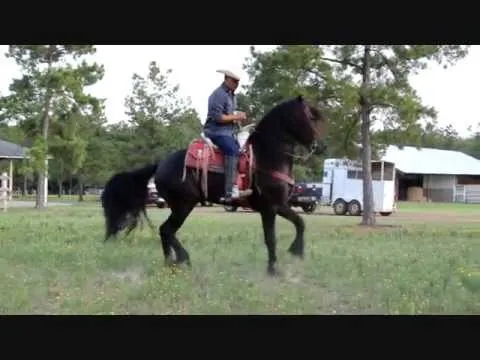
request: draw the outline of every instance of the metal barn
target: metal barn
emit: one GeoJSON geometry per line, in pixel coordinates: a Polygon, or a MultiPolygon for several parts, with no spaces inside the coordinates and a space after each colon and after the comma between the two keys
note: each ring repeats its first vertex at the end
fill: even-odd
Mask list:
{"type": "Polygon", "coordinates": [[[396,192],[398,200],[402,201],[409,200],[410,190],[419,188],[421,192],[415,200],[438,202],[457,202],[480,203],[480,161],[462,152],[429,148],[425,148],[389,146],[381,160],[389,161],[396,164],[396,192]]]}

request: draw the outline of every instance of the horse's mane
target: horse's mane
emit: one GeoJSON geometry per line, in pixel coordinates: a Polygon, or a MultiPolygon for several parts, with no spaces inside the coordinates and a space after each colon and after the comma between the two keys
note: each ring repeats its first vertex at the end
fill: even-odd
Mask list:
{"type": "Polygon", "coordinates": [[[247,141],[252,144],[257,160],[267,167],[276,168],[285,163],[285,156],[281,156],[286,151],[293,152],[294,144],[287,132],[286,126],[287,122],[294,116],[294,112],[298,103],[298,99],[291,99],[280,103],[275,106],[264,115],[254,128],[247,141]]]}
{"type": "Polygon", "coordinates": [[[292,112],[295,108],[295,100],[288,100],[278,104],[268,111],[256,125],[250,135],[249,139],[252,143],[258,141],[268,140],[270,139],[275,141],[278,140],[278,135],[285,135],[285,128],[284,126],[287,120],[292,117],[292,112]]]}

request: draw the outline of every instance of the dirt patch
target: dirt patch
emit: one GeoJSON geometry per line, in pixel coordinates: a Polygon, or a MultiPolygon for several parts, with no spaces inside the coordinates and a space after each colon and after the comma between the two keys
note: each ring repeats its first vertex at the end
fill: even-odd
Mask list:
{"type": "Polygon", "coordinates": [[[378,224],[371,226],[358,224],[344,225],[340,225],[333,227],[343,232],[345,231],[349,231],[356,234],[361,234],[380,233],[391,232],[392,230],[396,230],[403,229],[404,226],[397,224],[378,224]]]}
{"type": "Polygon", "coordinates": [[[412,213],[405,213],[399,212],[391,216],[392,220],[404,220],[416,222],[435,222],[450,223],[452,224],[462,222],[476,222],[480,221],[480,216],[476,216],[471,214],[460,214],[457,212],[448,212],[436,213],[432,212],[412,213]]]}
{"type": "Polygon", "coordinates": [[[135,284],[139,284],[143,282],[143,272],[141,269],[137,268],[133,268],[123,271],[116,271],[112,273],[112,276],[126,282],[130,282],[135,284]]]}
{"type": "Polygon", "coordinates": [[[390,232],[393,230],[398,229],[402,229],[403,227],[399,225],[384,225],[378,224],[374,226],[372,226],[358,225],[352,228],[353,233],[362,234],[381,233],[390,232]]]}

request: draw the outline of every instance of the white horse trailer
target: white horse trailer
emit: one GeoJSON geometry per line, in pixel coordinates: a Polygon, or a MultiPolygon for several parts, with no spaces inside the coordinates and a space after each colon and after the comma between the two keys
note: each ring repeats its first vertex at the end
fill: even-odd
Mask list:
{"type": "MultiPolygon", "coordinates": [[[[326,159],[324,163],[324,168],[322,190],[322,204],[332,206],[336,215],[344,215],[348,213],[351,215],[357,216],[361,214],[363,207],[363,172],[361,162],[345,159],[326,159]]],[[[395,167],[394,163],[385,161],[372,161],[372,182],[374,202],[374,211],[384,216],[390,215],[395,210],[395,167]]]]}

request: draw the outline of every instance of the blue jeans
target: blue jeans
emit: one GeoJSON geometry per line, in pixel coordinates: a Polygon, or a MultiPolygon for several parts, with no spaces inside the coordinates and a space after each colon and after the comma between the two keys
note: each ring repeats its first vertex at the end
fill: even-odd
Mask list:
{"type": "Polygon", "coordinates": [[[239,156],[240,151],[240,147],[238,143],[234,137],[226,135],[217,135],[209,134],[208,136],[213,143],[222,151],[225,156],[239,156]]]}

